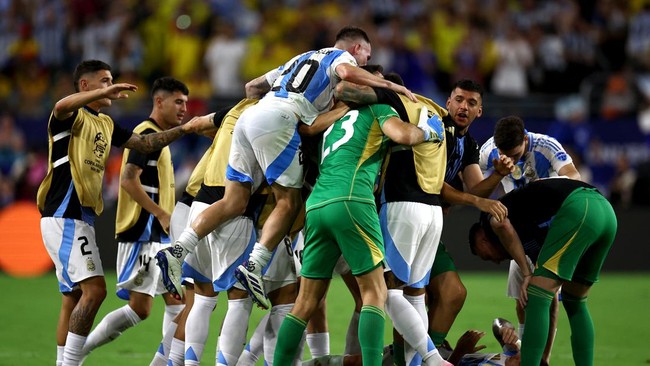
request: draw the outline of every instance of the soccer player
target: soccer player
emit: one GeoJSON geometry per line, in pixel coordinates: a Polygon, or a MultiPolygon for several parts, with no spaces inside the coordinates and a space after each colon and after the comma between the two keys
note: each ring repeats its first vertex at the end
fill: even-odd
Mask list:
{"type": "Polygon", "coordinates": [[[110,65],[98,60],[85,60],[78,64],[73,74],[75,93],[60,100],[56,103],[48,123],[49,149],[49,161],[48,172],[38,191],[37,202],[42,215],[41,230],[45,246],[56,267],[57,276],[62,297],[62,304],[57,327],[57,364],[76,365],[81,361],[82,350],[98,310],[106,295],[106,287],[94,229],[94,218],[103,211],[102,190],[104,173],[110,145],[120,146],[146,153],[157,151],[185,134],[199,130],[195,123],[188,123],[158,133],[142,135],[128,131],[118,125],[107,115],[100,113],[101,108],[110,107],[113,100],[128,98],[126,91],[136,92],[137,86],[126,83],[113,84],[110,65]]]}
{"type": "Polygon", "coordinates": [[[615,213],[609,202],[593,187],[581,181],[563,178],[550,178],[532,182],[499,198],[509,209],[509,218],[498,222],[489,215],[482,214],[479,222],[472,226],[469,237],[471,251],[482,259],[498,263],[506,259],[514,259],[523,271],[523,281],[519,297],[520,304],[525,310],[525,331],[522,341],[521,364],[525,366],[540,365],[549,333],[549,318],[551,302],[561,287],[563,306],[569,318],[573,356],[576,365],[593,365],[594,339],[594,327],[587,306],[587,299],[590,288],[598,279],[601,268],[614,240],[617,228],[617,221],[615,213]],[[528,266],[526,256],[536,264],[532,272],[528,266]]]}
{"type": "MultiPolygon", "coordinates": [[[[523,120],[516,116],[508,116],[497,121],[494,132],[494,136],[484,143],[480,150],[480,167],[484,174],[501,178],[501,182],[494,193],[497,197],[514,189],[541,178],[557,176],[565,176],[572,179],[580,180],[581,176],[574,165],[571,158],[556,139],[546,135],[526,131],[523,120]],[[504,156],[509,157],[515,165],[511,173],[505,176],[498,174],[491,174],[494,170],[494,162],[500,160],[504,156]]],[[[511,261],[508,278],[507,296],[517,299],[519,295],[521,285],[523,281],[522,270],[515,261],[511,261]]],[[[553,300],[551,319],[551,329],[545,354],[544,361],[548,363],[556,329],[558,306],[558,299],[553,300]]],[[[519,336],[523,338],[524,328],[524,309],[520,307],[521,302],[516,302],[516,309],[519,322],[519,336]]],[[[532,267],[532,262],[528,260],[528,266],[532,267]]]]}
{"type": "MultiPolygon", "coordinates": [[[[400,202],[392,205],[401,205],[405,202],[410,202],[414,205],[430,203],[440,206],[441,198],[448,202],[456,204],[474,205],[480,209],[491,212],[499,218],[505,215],[505,208],[497,202],[480,198],[488,196],[500,181],[500,179],[484,178],[478,165],[478,146],[468,133],[469,124],[482,113],[482,87],[471,80],[461,80],[455,86],[447,103],[448,112],[424,98],[420,99],[428,102],[430,107],[440,111],[446,128],[447,166],[444,176],[445,182],[438,190],[439,194],[427,194],[419,185],[418,174],[418,166],[413,166],[413,154],[408,150],[400,149],[391,160],[394,174],[387,174],[388,186],[383,197],[384,201],[400,202]],[[454,187],[462,188],[462,182],[455,184],[461,171],[468,187],[480,197],[458,191],[454,187]]],[[[467,292],[455,270],[452,258],[448,255],[444,246],[435,251],[437,240],[433,246],[436,258],[432,268],[430,264],[424,269],[425,275],[419,283],[404,288],[405,297],[419,312],[426,324],[423,284],[425,286],[429,276],[427,272],[430,268],[432,277],[426,288],[429,293],[429,334],[436,347],[442,346],[446,336],[456,316],[462,307],[467,292]]],[[[405,120],[409,118],[405,109],[409,102],[390,90],[355,85],[347,82],[341,82],[337,87],[337,97],[345,98],[360,103],[384,103],[393,106],[405,120]]],[[[400,249],[389,241],[387,245],[396,256],[388,256],[388,263],[398,268],[406,268],[400,252],[408,252],[411,244],[410,238],[403,243],[406,248],[400,249]]],[[[397,333],[393,345],[396,364],[403,365],[405,361],[402,343],[397,333]]],[[[403,230],[413,224],[404,221],[405,214],[400,214],[392,225],[393,230],[403,230]]],[[[506,175],[512,165],[509,158],[502,158],[496,165],[500,174],[506,175]]],[[[433,257],[419,253],[411,257],[432,261],[433,257]]],[[[385,237],[390,237],[390,225],[384,225],[385,237]]],[[[398,296],[393,296],[394,302],[407,306],[398,296]]],[[[410,333],[420,328],[416,326],[404,330],[410,333]]],[[[401,272],[402,278],[407,278],[409,274],[401,272]]],[[[445,350],[444,356],[448,356],[451,350],[445,350]]],[[[393,74],[388,73],[385,78],[392,78],[393,74]]],[[[442,219],[438,218],[437,224],[441,224],[442,219]]],[[[394,282],[394,279],[389,279],[389,285],[394,282]]],[[[390,163],[387,173],[391,172],[390,163]]],[[[409,230],[410,234],[418,230],[409,230]]],[[[420,335],[418,339],[427,338],[420,335]]],[[[403,316],[406,312],[398,312],[403,316]]]]}
{"type": "MultiPolygon", "coordinates": [[[[373,194],[376,178],[387,149],[388,138],[403,145],[416,145],[426,141],[442,145],[443,129],[439,116],[424,115],[418,127],[403,122],[391,107],[384,105],[373,105],[350,111],[324,133],[320,161],[320,174],[306,205],[305,246],[301,274],[301,283],[296,303],[280,328],[274,359],[277,364],[284,365],[291,363],[295,355],[307,323],[325,295],[335,264],[342,253],[358,282],[363,302],[359,323],[359,337],[364,365],[381,365],[383,347],[383,333],[375,331],[383,328],[386,297],[386,285],[383,278],[382,262],[384,258],[383,242],[373,194]]],[[[426,364],[441,364],[432,351],[425,359],[426,364]]]]}
{"type": "MultiPolygon", "coordinates": [[[[124,300],[128,300],[128,304],[107,314],[89,335],[83,349],[83,354],[86,355],[96,348],[117,338],[126,330],[136,325],[149,316],[154,296],[162,294],[165,302],[165,320],[168,324],[182,309],[182,303],[167,294],[160,280],[160,270],[150,262],[159,249],[170,245],[169,231],[171,214],[175,201],[174,171],[169,146],[147,154],[128,149],[124,151],[120,176],[120,186],[116,219],[116,237],[118,241],[117,268],[118,286],[117,295],[124,300]]],[[[135,128],[134,132],[143,135],[168,130],[181,124],[187,110],[188,88],[183,82],[170,77],[163,77],[154,81],[152,88],[153,109],[149,117],[135,128]]],[[[163,322],[163,330],[168,325],[163,322]]]]}
{"type": "Polygon", "coordinates": [[[339,80],[350,80],[360,84],[386,87],[413,97],[408,89],[387,81],[357,67],[366,64],[371,54],[370,42],[364,31],[358,28],[346,27],[338,33],[334,47],[305,53],[297,56],[281,67],[255,79],[246,85],[248,96],[261,96],[263,91],[270,90],[257,105],[247,110],[241,117],[234,132],[232,148],[230,154],[224,198],[205,210],[181,236],[173,248],[159,252],[158,263],[163,269],[163,278],[169,292],[178,292],[180,285],[180,264],[187,254],[193,250],[199,240],[224,222],[244,212],[252,193],[265,181],[270,185],[276,200],[276,207],[270,215],[245,267],[238,267],[238,277],[256,302],[266,309],[269,305],[261,277],[261,270],[270,260],[272,252],[289,230],[302,204],[301,190],[303,175],[299,151],[300,139],[296,129],[299,120],[310,126],[320,113],[327,111],[331,106],[334,87],[339,80]]]}

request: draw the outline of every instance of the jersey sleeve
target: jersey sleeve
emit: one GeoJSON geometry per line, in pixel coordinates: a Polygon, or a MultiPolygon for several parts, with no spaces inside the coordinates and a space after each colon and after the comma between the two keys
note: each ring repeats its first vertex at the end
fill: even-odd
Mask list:
{"type": "Polygon", "coordinates": [[[474,164],[479,164],[480,159],[479,154],[479,148],[477,143],[471,136],[467,135],[464,142],[465,143],[462,168],[463,169],[468,166],[474,164]]]}
{"type": "Polygon", "coordinates": [[[399,116],[395,109],[388,105],[377,104],[370,107],[376,119],[381,127],[383,127],[384,123],[389,119],[394,117],[399,118],[399,116]]]}
{"type": "Polygon", "coordinates": [[[552,167],[554,171],[559,173],[559,170],[566,165],[572,163],[572,159],[566,152],[560,143],[554,138],[549,136],[546,140],[545,144],[547,148],[544,152],[547,158],[551,163],[552,167]]]}
{"type": "Polygon", "coordinates": [[[489,171],[493,170],[493,166],[492,159],[498,159],[499,156],[498,151],[494,145],[493,138],[491,138],[483,144],[480,150],[479,157],[479,165],[484,175],[489,171]]]}
{"type": "Polygon", "coordinates": [[[347,63],[352,65],[353,66],[359,66],[354,58],[349,52],[345,51],[346,52],[343,52],[337,57],[333,60],[330,66],[330,70],[332,71],[332,75],[336,75],[340,80],[340,76],[336,73],[336,67],[341,64],[347,63]]]}
{"type": "Polygon", "coordinates": [[[133,132],[129,130],[124,128],[113,121],[114,125],[112,136],[112,140],[111,144],[114,146],[119,147],[123,146],[130,138],[132,136],[133,132]]]}

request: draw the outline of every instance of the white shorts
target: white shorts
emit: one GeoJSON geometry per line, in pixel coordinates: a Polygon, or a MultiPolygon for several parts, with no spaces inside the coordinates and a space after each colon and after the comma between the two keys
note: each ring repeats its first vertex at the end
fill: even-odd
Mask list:
{"type": "Polygon", "coordinates": [[[296,273],[296,268],[294,262],[294,252],[298,242],[305,242],[301,231],[292,242],[289,236],[287,236],[282,240],[274,252],[271,259],[264,272],[263,280],[264,280],[266,293],[268,293],[290,284],[295,283],[297,278],[296,273]]]}
{"type": "Polygon", "coordinates": [[[42,236],[46,249],[55,265],[57,278],[59,282],[59,290],[63,293],[70,292],[78,288],[80,282],[91,277],[104,275],[100,254],[96,241],[95,231],[94,227],[84,221],[65,218],[43,217],[40,222],[42,236]]]}
{"type": "Polygon", "coordinates": [[[297,131],[297,117],[293,112],[281,105],[260,102],[256,105],[246,109],[238,120],[234,130],[226,177],[229,181],[248,182],[252,184],[251,192],[255,192],[265,178],[269,185],[276,183],[284,187],[295,188],[301,188],[303,180],[303,168],[300,156],[300,145],[301,141],[297,131]]]}
{"type": "MultiPolygon", "coordinates": [[[[294,264],[296,271],[296,275],[300,277],[300,273],[302,265],[302,256],[304,249],[304,236],[301,230],[299,235],[296,239],[294,249],[294,264]]],[[[340,275],[345,274],[351,271],[350,267],[344,257],[341,255],[338,260],[334,268],[333,272],[340,275]]]]}
{"type": "MultiPolygon", "coordinates": [[[[511,260],[509,270],[507,288],[507,296],[513,298],[518,299],[519,297],[521,286],[523,282],[523,274],[520,268],[514,260],[511,260]]],[[[535,267],[530,258],[526,255],[526,259],[529,265],[532,274],[535,267]]]]}
{"type": "Polygon", "coordinates": [[[189,206],[181,201],[177,202],[173,211],[171,215],[170,222],[170,238],[172,242],[175,242],[176,240],[187,226],[189,222],[188,222],[190,210],[190,206],[189,206]]]}
{"type": "Polygon", "coordinates": [[[171,244],[163,244],[155,242],[119,242],[116,262],[117,280],[117,289],[116,293],[118,297],[124,300],[129,300],[129,292],[132,291],[148,295],[153,297],[167,292],[162,282],[161,277],[160,269],[155,262],[155,255],[160,250],[169,247],[171,244]]]}
{"type": "Polygon", "coordinates": [[[380,224],[385,244],[385,254],[386,270],[390,270],[401,281],[411,287],[421,288],[428,284],[431,270],[441,236],[443,224],[442,208],[438,206],[412,202],[390,202],[382,205],[380,212],[380,224]]]}
{"type": "MultiPolygon", "coordinates": [[[[257,238],[252,218],[240,216],[226,222],[213,231],[200,241],[193,252],[186,257],[183,266],[182,273],[184,277],[190,277],[199,282],[206,283],[212,282],[215,292],[227,291],[235,284],[234,269],[247,259],[257,238]]],[[[190,220],[194,220],[200,213],[206,209],[209,205],[203,202],[193,201],[190,211],[190,220]]]]}

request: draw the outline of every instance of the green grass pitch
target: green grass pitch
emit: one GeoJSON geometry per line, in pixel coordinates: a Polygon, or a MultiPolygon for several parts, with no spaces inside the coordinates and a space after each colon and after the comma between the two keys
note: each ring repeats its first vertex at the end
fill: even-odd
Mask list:
{"type": "MultiPolygon", "coordinates": [[[[593,287],[589,300],[589,305],[596,329],[595,365],[646,365],[650,363],[650,349],[647,345],[650,334],[650,322],[648,312],[650,301],[650,273],[603,273],[600,282],[593,287]]],[[[7,366],[53,365],[55,358],[55,330],[60,304],[60,296],[54,274],[38,278],[26,279],[16,279],[0,274],[0,288],[2,292],[0,323],[0,365],[7,366]]],[[[472,328],[483,330],[487,333],[480,344],[486,344],[487,350],[495,353],[498,349],[498,344],[490,334],[491,321],[496,317],[505,317],[515,323],[514,302],[505,297],[506,273],[460,273],[468,290],[467,301],[448,338],[453,345],[458,337],[466,330],[472,328]]],[[[85,366],[118,365],[148,365],[161,338],[162,300],[158,299],[149,319],[127,331],[115,341],[97,349],[87,359],[85,366]]],[[[346,331],[352,308],[351,298],[341,280],[337,278],[333,281],[329,294],[328,309],[332,354],[342,353],[346,331]]],[[[570,332],[565,313],[560,309],[558,332],[552,356],[552,365],[573,365],[570,344],[570,332]]],[[[224,296],[219,301],[211,323],[211,331],[202,360],[202,365],[214,365],[216,338],[227,304],[224,296]]],[[[108,312],[126,304],[114,295],[115,273],[108,273],[106,278],[109,294],[100,311],[96,322],[108,312]]],[[[250,334],[263,312],[256,308],[251,319],[250,334]]],[[[390,343],[390,322],[385,326],[385,343],[390,343]]]]}

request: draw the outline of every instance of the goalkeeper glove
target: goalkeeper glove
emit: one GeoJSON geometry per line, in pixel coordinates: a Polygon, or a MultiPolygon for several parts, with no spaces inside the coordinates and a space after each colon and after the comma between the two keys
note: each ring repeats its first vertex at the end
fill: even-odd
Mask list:
{"type": "Polygon", "coordinates": [[[424,132],[424,137],[425,141],[432,142],[440,142],[444,141],[444,136],[445,132],[443,123],[439,115],[434,113],[432,117],[428,118],[428,110],[424,105],[420,111],[418,127],[424,132]]]}

